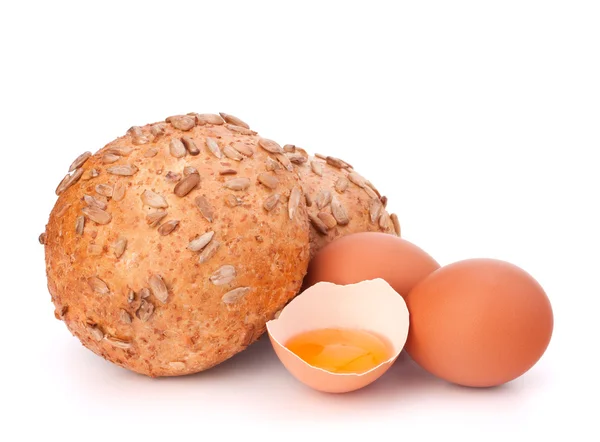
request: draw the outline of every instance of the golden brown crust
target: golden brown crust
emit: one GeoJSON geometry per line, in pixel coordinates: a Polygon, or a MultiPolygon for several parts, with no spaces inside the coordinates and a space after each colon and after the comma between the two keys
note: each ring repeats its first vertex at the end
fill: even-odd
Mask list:
{"type": "Polygon", "coordinates": [[[87,159],[79,158],[72,173],[81,175],[65,179],[59,191],[60,195],[51,213],[44,236],[48,285],[56,310],[56,315],[85,346],[104,358],[133,371],[155,377],[190,374],[208,369],[244,349],[264,332],[265,323],[298,292],[307,269],[309,256],[309,231],[305,202],[301,198],[296,209],[287,202],[294,188],[300,189],[298,177],[284,168],[268,171],[267,160],[277,158],[258,146],[259,137],[247,128],[224,123],[218,115],[193,114],[168,118],[166,122],[131,128],[126,135],[110,143],[87,159]],[[267,173],[278,180],[273,190],[258,181],[258,173],[267,173]],[[264,201],[276,193],[280,195],[277,204],[268,211],[263,207],[264,201]],[[195,172],[190,166],[196,169],[200,178],[200,184],[192,190],[197,177],[181,182],[195,172]],[[189,250],[190,241],[206,235],[196,242],[189,250]],[[157,225],[148,225],[148,214],[157,225]]]}
{"type": "Polygon", "coordinates": [[[291,147],[286,155],[291,156],[301,154],[306,161],[296,161],[295,168],[302,182],[304,192],[307,196],[308,212],[311,223],[310,232],[311,258],[324,246],[335,239],[352,233],[372,231],[393,234],[400,236],[400,226],[396,216],[388,213],[385,207],[387,199],[380,194],[370,181],[361,176],[345,162],[336,158],[328,157],[319,158],[308,155],[304,150],[296,148],[293,154],[291,147]]]}

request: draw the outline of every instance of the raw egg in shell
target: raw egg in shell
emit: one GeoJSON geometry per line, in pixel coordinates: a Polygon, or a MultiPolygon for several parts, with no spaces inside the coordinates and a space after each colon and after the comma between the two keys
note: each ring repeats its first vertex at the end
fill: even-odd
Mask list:
{"type": "Polygon", "coordinates": [[[346,285],[339,285],[328,282],[317,283],[293,299],[281,312],[277,319],[267,322],[266,326],[271,342],[280,361],[296,379],[318,391],[333,393],[344,393],[362,388],[372,383],[386,372],[401,352],[407,339],[409,324],[409,313],[404,299],[382,278],[346,285]]]}

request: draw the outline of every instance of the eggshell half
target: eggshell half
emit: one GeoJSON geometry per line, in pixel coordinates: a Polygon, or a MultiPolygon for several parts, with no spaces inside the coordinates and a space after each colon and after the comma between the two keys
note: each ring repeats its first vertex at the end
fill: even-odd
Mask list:
{"type": "Polygon", "coordinates": [[[293,299],[281,312],[278,318],[267,322],[266,326],[272,344],[277,355],[282,363],[295,378],[316,390],[331,393],[343,393],[359,389],[368,385],[384,374],[394,362],[402,350],[407,339],[409,327],[409,314],[405,301],[385,280],[378,278],[347,285],[339,285],[328,282],[321,282],[312,286],[293,299]],[[392,351],[390,358],[368,371],[360,374],[344,373],[335,373],[310,365],[285,347],[288,340],[300,333],[325,328],[363,329],[387,339],[392,351]]]}

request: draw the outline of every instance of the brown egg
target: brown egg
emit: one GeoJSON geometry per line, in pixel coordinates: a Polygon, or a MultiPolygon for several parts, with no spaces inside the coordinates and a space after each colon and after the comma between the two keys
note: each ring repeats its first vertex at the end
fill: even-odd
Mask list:
{"type": "Polygon", "coordinates": [[[361,281],[379,278],[384,279],[395,291],[404,296],[421,280],[441,266],[434,259],[420,248],[405,239],[387,234],[376,232],[362,232],[348,235],[337,239],[322,248],[310,262],[304,285],[305,289],[321,281],[331,282],[340,285],[357,283],[361,281]]]}
{"type": "Polygon", "coordinates": [[[486,387],[495,386],[511,381],[528,371],[541,357],[549,344],[553,328],[553,312],[548,298],[539,283],[525,271],[514,265],[503,261],[491,259],[471,259],[454,263],[437,270],[416,286],[406,298],[411,320],[406,350],[419,365],[431,373],[450,382],[470,387],[486,387]]]}

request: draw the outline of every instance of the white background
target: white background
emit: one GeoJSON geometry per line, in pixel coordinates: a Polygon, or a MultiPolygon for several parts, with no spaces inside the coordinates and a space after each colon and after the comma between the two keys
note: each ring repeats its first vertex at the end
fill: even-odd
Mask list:
{"type": "Polygon", "coordinates": [[[1,277],[1,440],[126,440],[233,440],[255,436],[269,440],[451,440],[540,439],[547,435],[568,435],[578,440],[597,440],[598,350],[600,191],[600,14],[598,2],[565,1],[273,2],[212,1],[113,2],[15,1],[0,5],[0,140],[2,156],[1,277]],[[244,119],[263,136],[345,159],[389,197],[389,210],[398,212],[404,237],[422,247],[444,264],[474,256],[506,259],[528,270],[545,288],[555,310],[555,333],[546,354],[528,374],[501,388],[482,390],[459,388],[431,378],[403,356],[385,376],[368,388],[346,395],[323,395],[310,390],[288,375],[265,339],[217,368],[191,377],[151,380],[112,365],[86,350],[54,316],[45,279],[43,249],[37,241],[56,198],[54,190],[74,157],[86,150],[95,151],[130,128],[187,111],[231,113],[244,119]]]}

